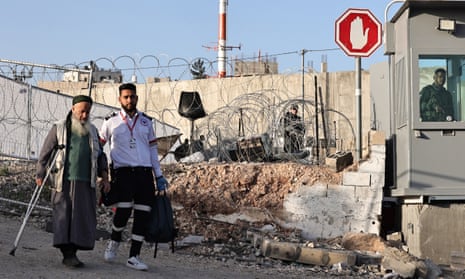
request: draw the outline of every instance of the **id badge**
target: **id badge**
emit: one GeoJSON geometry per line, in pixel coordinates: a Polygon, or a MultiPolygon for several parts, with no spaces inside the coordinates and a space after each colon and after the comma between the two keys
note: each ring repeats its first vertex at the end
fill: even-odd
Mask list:
{"type": "Polygon", "coordinates": [[[135,138],[131,138],[129,142],[129,147],[132,149],[136,148],[136,142],[135,138]]]}

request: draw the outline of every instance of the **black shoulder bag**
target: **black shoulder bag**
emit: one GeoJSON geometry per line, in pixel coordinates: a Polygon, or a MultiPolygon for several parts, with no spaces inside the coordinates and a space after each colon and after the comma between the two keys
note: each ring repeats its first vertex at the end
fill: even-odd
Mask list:
{"type": "Polygon", "coordinates": [[[167,243],[171,242],[172,253],[174,250],[174,241],[177,236],[178,230],[175,226],[173,212],[170,200],[165,190],[163,194],[159,192],[155,195],[150,215],[148,232],[145,238],[146,242],[155,243],[154,259],[156,256],[158,247],[158,243],[167,243]]]}

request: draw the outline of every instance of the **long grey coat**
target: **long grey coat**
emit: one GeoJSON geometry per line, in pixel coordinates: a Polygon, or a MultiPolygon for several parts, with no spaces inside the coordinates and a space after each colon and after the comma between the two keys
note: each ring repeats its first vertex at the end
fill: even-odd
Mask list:
{"type": "Polygon", "coordinates": [[[67,118],[54,124],[47,136],[42,147],[37,165],[37,177],[44,178],[48,167],[47,163],[51,160],[57,145],[64,144],[65,148],[58,150],[58,154],[56,162],[51,168],[54,177],[52,196],[53,220],[53,244],[56,248],[66,244],[75,244],[79,250],[89,250],[93,249],[95,244],[96,224],[96,182],[97,176],[100,176],[102,171],[106,171],[108,166],[106,156],[99,142],[97,130],[93,124],[89,136],[89,142],[91,149],[91,182],[75,181],[68,181],[63,178],[65,164],[68,147],[67,143],[69,131],[70,113],[67,118]]]}

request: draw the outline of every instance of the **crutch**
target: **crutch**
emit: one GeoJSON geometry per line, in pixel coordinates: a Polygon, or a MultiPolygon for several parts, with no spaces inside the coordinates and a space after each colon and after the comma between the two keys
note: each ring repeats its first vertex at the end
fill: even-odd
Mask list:
{"type": "Polygon", "coordinates": [[[14,246],[12,250],[11,250],[9,254],[13,256],[14,256],[20,240],[22,236],[23,231],[30,215],[31,214],[33,209],[36,205],[38,201],[40,194],[42,190],[45,186],[45,184],[50,175],[52,169],[55,164],[59,151],[61,151],[64,147],[64,145],[57,145],[54,149],[54,153],[52,157],[53,159],[48,165],[47,171],[41,186],[37,185],[36,186],[29,203],[21,226],[14,242],[14,246]]]}

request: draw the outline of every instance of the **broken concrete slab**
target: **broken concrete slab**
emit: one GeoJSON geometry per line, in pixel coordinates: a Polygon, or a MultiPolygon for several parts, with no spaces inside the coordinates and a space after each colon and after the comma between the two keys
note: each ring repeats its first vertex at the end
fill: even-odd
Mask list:
{"type": "Polygon", "coordinates": [[[417,266],[415,262],[408,254],[397,249],[391,247],[387,247],[382,253],[383,256],[382,265],[385,270],[390,270],[394,271],[398,274],[404,278],[413,278],[417,269],[417,266]]]}
{"type": "Polygon", "coordinates": [[[325,159],[325,164],[330,168],[337,172],[341,171],[347,167],[353,164],[353,157],[351,152],[344,152],[340,151],[332,154],[329,154],[325,159]]]}

